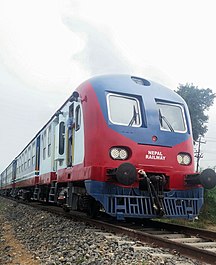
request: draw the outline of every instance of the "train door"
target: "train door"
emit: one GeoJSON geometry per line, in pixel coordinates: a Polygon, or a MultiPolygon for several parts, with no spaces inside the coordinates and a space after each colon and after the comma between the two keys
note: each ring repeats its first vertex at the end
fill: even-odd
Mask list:
{"type": "Polygon", "coordinates": [[[74,101],[69,107],[69,112],[67,124],[67,166],[69,167],[73,165],[74,151],[74,128],[75,124],[74,119],[74,101]]]}
{"type": "Polygon", "coordinates": [[[57,164],[56,165],[56,170],[65,166],[65,128],[66,130],[65,121],[65,117],[60,113],[57,118],[55,122],[55,160],[57,164]]]}
{"type": "Polygon", "coordinates": [[[69,107],[69,112],[68,133],[68,166],[73,166],[82,163],[84,158],[84,141],[83,122],[81,104],[80,102],[74,101],[69,107]]]}
{"type": "Polygon", "coordinates": [[[75,116],[75,125],[74,132],[75,136],[74,147],[74,164],[80,164],[83,162],[84,158],[84,131],[83,120],[82,107],[81,102],[75,102],[74,114],[75,116]]]}

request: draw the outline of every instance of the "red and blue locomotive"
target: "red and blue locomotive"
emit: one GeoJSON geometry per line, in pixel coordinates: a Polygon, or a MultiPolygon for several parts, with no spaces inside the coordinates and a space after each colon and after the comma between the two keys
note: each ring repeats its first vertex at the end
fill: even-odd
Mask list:
{"type": "Polygon", "coordinates": [[[197,216],[203,204],[203,187],[208,188],[214,187],[216,183],[216,174],[212,169],[206,169],[200,174],[194,172],[194,161],[192,131],[188,109],[183,99],[175,92],[159,84],[139,77],[123,75],[98,76],[81,84],[73,94],[53,116],[1,175],[1,189],[3,193],[30,199],[44,200],[61,204],[68,209],[86,211],[92,215],[96,215],[100,209],[121,220],[128,217],[139,218],[152,218],[156,217],[177,218],[193,218],[197,216]]]}

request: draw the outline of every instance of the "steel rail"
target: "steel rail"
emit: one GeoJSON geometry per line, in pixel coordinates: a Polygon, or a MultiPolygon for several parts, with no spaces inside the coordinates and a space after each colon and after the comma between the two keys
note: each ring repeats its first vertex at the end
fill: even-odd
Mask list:
{"type": "MultiPolygon", "coordinates": [[[[216,253],[194,247],[183,243],[175,242],[171,240],[164,238],[162,238],[156,235],[152,235],[148,233],[141,231],[135,230],[130,228],[118,226],[113,224],[111,224],[101,221],[95,220],[91,220],[91,224],[93,224],[98,227],[105,229],[108,229],[114,232],[118,233],[122,233],[130,237],[135,238],[142,242],[149,243],[156,247],[158,247],[167,248],[186,256],[193,258],[200,261],[212,264],[216,264],[216,253]]],[[[190,229],[190,228],[186,229],[189,233],[190,229]]]]}

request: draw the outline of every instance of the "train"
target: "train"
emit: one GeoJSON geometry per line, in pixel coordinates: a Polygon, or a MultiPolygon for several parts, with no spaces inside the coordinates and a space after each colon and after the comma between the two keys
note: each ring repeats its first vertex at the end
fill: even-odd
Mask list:
{"type": "Polygon", "coordinates": [[[204,202],[203,198],[204,188],[213,188],[216,184],[216,173],[211,169],[207,168],[201,173],[194,171],[194,159],[192,129],[188,107],[183,99],[174,91],[153,81],[140,77],[128,75],[104,75],[90,78],[79,86],[59,109],[54,114],[44,126],[0,175],[0,194],[26,200],[35,200],[59,205],[67,211],[82,211],[93,217],[103,212],[119,220],[124,220],[128,218],[176,218],[193,219],[198,216],[204,202]]]}

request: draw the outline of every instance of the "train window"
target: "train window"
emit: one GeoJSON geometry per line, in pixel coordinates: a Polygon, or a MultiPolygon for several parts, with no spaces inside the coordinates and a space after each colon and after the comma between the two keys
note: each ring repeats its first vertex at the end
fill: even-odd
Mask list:
{"type": "Polygon", "coordinates": [[[175,132],[186,132],[186,124],[185,119],[184,112],[183,108],[179,105],[175,104],[172,104],[157,102],[157,104],[159,108],[159,118],[161,129],[164,130],[175,132]]]}
{"type": "Polygon", "coordinates": [[[36,165],[35,164],[36,151],[35,142],[32,144],[32,166],[36,165]]]}
{"type": "Polygon", "coordinates": [[[28,163],[27,167],[29,168],[31,164],[31,146],[29,146],[28,151],[28,163]]]}
{"type": "Polygon", "coordinates": [[[64,122],[60,122],[59,127],[59,154],[62,155],[64,154],[65,136],[65,124],[64,122]]]}
{"type": "Polygon", "coordinates": [[[27,154],[27,150],[25,151],[24,160],[24,170],[28,169],[27,168],[27,161],[28,159],[27,154]]]}
{"type": "Polygon", "coordinates": [[[107,99],[109,120],[114,124],[122,125],[125,126],[140,127],[141,125],[141,114],[139,102],[136,98],[124,96],[125,95],[113,94],[108,94],[107,99]]]}
{"type": "Polygon", "coordinates": [[[21,164],[22,166],[21,156],[19,159],[19,173],[21,173],[21,164]]]}
{"type": "Polygon", "coordinates": [[[43,152],[43,158],[45,161],[46,157],[46,143],[47,139],[46,130],[42,136],[42,140],[43,152]]]}
{"type": "Polygon", "coordinates": [[[48,129],[48,157],[52,156],[51,155],[51,124],[48,129]]]}
{"type": "Polygon", "coordinates": [[[21,170],[23,173],[24,169],[24,154],[22,154],[22,161],[21,170]]]}
{"type": "Polygon", "coordinates": [[[76,108],[75,113],[75,129],[77,132],[80,128],[81,124],[81,111],[80,106],[79,104],[76,108]]]}

